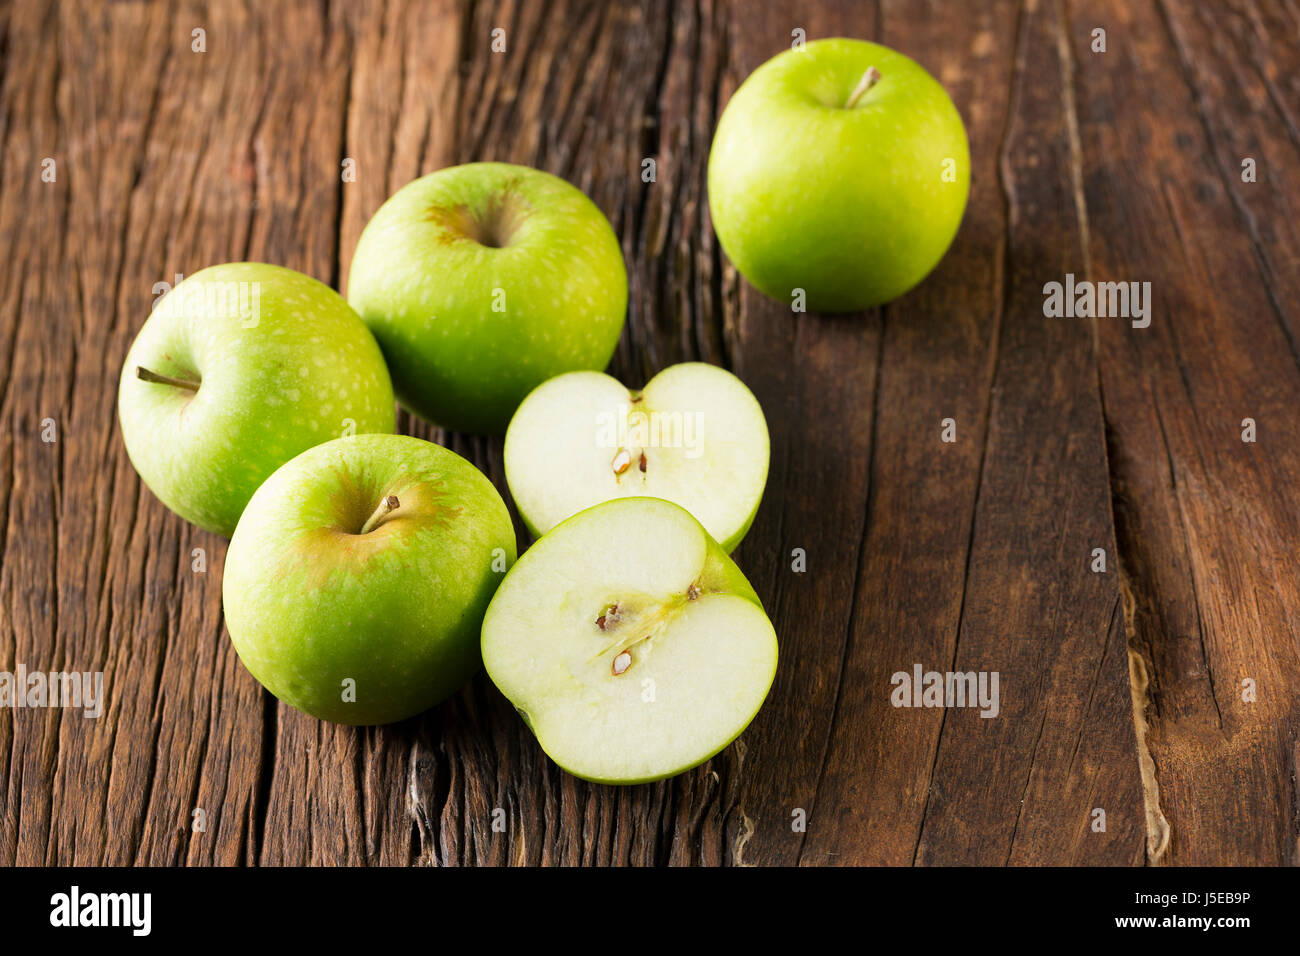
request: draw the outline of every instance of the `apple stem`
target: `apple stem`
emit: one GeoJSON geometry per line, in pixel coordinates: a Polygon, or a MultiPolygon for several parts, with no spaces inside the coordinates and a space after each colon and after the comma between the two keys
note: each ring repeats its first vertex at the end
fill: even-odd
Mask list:
{"type": "Polygon", "coordinates": [[[364,535],[371,531],[389,514],[400,506],[400,502],[397,496],[390,494],[384,498],[358,533],[364,535]]]}
{"type": "Polygon", "coordinates": [[[164,384],[197,392],[201,384],[190,380],[163,375],[141,366],[137,366],[137,377],[144,381],[156,384],[164,384]]]}
{"type": "Polygon", "coordinates": [[[852,109],[863,95],[881,79],[881,73],[872,65],[865,72],[850,97],[845,107],[847,109],[852,109]]]}

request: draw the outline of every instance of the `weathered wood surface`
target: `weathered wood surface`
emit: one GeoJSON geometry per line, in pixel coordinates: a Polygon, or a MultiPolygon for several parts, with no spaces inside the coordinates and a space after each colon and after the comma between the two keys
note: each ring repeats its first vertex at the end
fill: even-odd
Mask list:
{"type": "MultiPolygon", "coordinates": [[[[1300,12],[1291,0],[1233,2],[747,3],[45,4],[0,4],[0,411],[0,669],[103,670],[108,702],[99,720],[60,710],[0,710],[0,864],[1296,863],[1299,859],[1300,513],[1293,487],[1300,470],[1300,12]],[[575,182],[607,212],[622,240],[632,284],[628,327],[611,371],[632,382],[676,361],[699,358],[734,368],[763,401],[774,438],[766,502],[738,555],[782,636],[782,662],[768,704],[740,741],[705,766],[665,783],[617,790],[578,782],[549,763],[509,706],[483,676],[443,707],[396,727],[360,730],[325,725],[274,702],[241,667],[223,630],[220,585],[225,542],[171,516],[138,482],[114,420],[117,372],[160,282],[222,260],[271,260],[341,284],[363,224],[388,194],[421,173],[475,158],[535,164],[575,182]],[[950,90],[970,130],[974,184],[963,231],[937,272],[911,295],[863,317],[797,316],[747,287],[725,260],[709,225],[704,172],[714,121],[739,82],[799,30],[876,39],[920,59],[950,90]],[[1000,672],[1002,713],[892,708],[890,674],[912,668],[1000,672]],[[1042,286],[1070,272],[1082,279],[1152,282],[1154,321],[1044,318],[1042,286]],[[1242,419],[1256,420],[1259,442],[1242,443],[1242,419]],[[1105,548],[1109,570],[1092,572],[1092,549],[1105,548]],[[955,420],[957,442],[940,442],[942,419],[955,420]],[[657,160],[657,181],[640,180],[645,157],[657,160]],[[806,549],[807,572],[790,569],[793,549],[806,549]],[[193,29],[206,30],[206,53],[191,52],[193,29]],[[1257,182],[1241,181],[1244,158],[1257,161],[1257,182]],[[507,52],[490,51],[495,28],[506,30],[507,52]],[[356,160],[356,182],[340,181],[343,160],[356,160]],[[207,571],[192,571],[192,549],[206,550],[207,571]],[[1093,52],[1094,28],[1106,29],[1107,52],[1093,52]]],[[[443,434],[403,414],[401,430],[444,442],[476,462],[503,488],[500,441],[443,434]]]]}

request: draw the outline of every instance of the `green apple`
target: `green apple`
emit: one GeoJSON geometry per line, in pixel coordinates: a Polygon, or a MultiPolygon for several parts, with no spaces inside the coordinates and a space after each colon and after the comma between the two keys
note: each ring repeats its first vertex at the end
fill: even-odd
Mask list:
{"type": "Polygon", "coordinates": [[[704,762],[737,737],[755,716],[774,681],[778,640],[755,592],[734,563],[696,520],[675,504],[655,498],[621,498],[597,506],[568,519],[532,546],[505,578],[483,621],[482,654],[489,676],[522,715],[549,756],[570,773],[595,782],[625,784],[645,782],[676,774],[704,762]]]}
{"type": "Polygon", "coordinates": [[[769,436],[761,407],[747,387],[729,371],[703,363],[684,363],[662,370],[639,392],[630,390],[610,376],[597,372],[572,372],[543,383],[525,399],[510,424],[505,441],[504,456],[507,481],[519,512],[534,535],[540,536],[573,514],[612,498],[649,496],[670,500],[687,509],[730,554],[751,525],[761,499],[769,466],[769,436]]]}
{"type": "Polygon", "coordinates": [[[408,436],[360,435],[331,441],[304,452],[275,472],[251,499],[230,543],[224,570],[223,605],[231,639],[245,667],[279,699],[318,718],[348,724],[379,724],[405,719],[441,701],[463,684],[480,666],[479,631],[485,608],[516,555],[514,531],[506,506],[490,481],[467,461],[445,448],[408,436]]]}
{"type": "Polygon", "coordinates": [[[394,396],[388,372],[373,336],[339,294],[313,278],[285,268],[259,263],[234,263],[209,267],[185,279],[159,300],[128,352],[121,375],[118,402],[122,434],[131,461],[147,486],[176,514],[206,529],[230,536],[254,491],[273,471],[303,450],[344,434],[394,431],[394,396]]]}
{"type": "Polygon", "coordinates": [[[542,381],[566,371],[606,367],[625,323],[627,278],[619,243],[603,213],[577,189],[558,178],[535,169],[500,163],[476,163],[448,168],[408,183],[382,206],[362,233],[351,267],[347,298],[376,336],[388,362],[400,403],[437,424],[457,431],[502,433],[519,402],[542,381]]]}
{"type": "Polygon", "coordinates": [[[856,311],[894,299],[920,282],[940,260],[956,234],[968,196],[970,175],[968,145],[960,115],[944,89],[915,61],[882,45],[850,39],[827,39],[776,55],[747,78],[729,101],[718,124],[709,158],[708,187],[711,218],[724,250],[739,271],[767,296],[790,302],[803,290],[807,308],[826,312],[856,311]]]}

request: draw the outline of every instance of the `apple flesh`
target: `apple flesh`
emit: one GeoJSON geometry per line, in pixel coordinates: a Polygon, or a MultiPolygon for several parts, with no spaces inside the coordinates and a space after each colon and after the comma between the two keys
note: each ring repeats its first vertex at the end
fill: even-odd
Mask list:
{"type": "Polygon", "coordinates": [[[225,617],[232,641],[245,667],[277,698],[318,718],[348,724],[382,724],[407,718],[441,701],[463,684],[480,666],[479,631],[486,606],[516,555],[514,531],[506,506],[490,481],[467,461],[445,448],[411,437],[368,435],[337,439],[308,450],[279,469],[256,493],[237,526],[226,557],[223,587],[225,617]]]}
{"type": "Polygon", "coordinates": [[[506,477],[519,512],[534,535],[542,535],[568,517],[601,502],[620,497],[660,497],[686,508],[729,554],[749,529],[762,497],[769,465],[769,436],[761,407],[747,387],[729,371],[703,363],[684,363],[662,370],[639,392],[629,390],[611,376],[596,372],[574,372],[552,379],[533,391],[519,408],[507,431],[504,453],[506,477]]]}
{"type": "Polygon", "coordinates": [[[363,231],[351,267],[347,298],[376,336],[387,359],[400,403],[437,424],[457,431],[502,433],[519,402],[537,385],[556,374],[579,369],[603,369],[610,361],[625,319],[628,281],[618,240],[602,212],[577,189],[557,177],[527,167],[498,163],[476,163],[444,169],[407,184],[383,205],[363,231]]]}
{"type": "Polygon", "coordinates": [[[826,39],[777,55],[745,79],[725,108],[715,134],[708,165],[709,203],[714,227],[729,259],[753,285],[770,297],[788,302],[802,289],[809,309],[826,312],[857,311],[892,300],[919,283],[938,263],[956,235],[970,188],[969,148],[960,115],[942,86],[913,60],[887,47],[852,39],[826,39]]]}
{"type": "Polygon", "coordinates": [[[725,552],[685,510],[662,499],[626,498],[604,503],[566,520],[529,549],[505,578],[483,621],[482,654],[489,677],[522,714],[548,756],[569,772],[590,781],[619,784],[646,782],[674,775],[706,761],[737,737],[757,713],[773,681],[777,660],[777,638],[755,592],[725,552]]]}
{"type": "Polygon", "coordinates": [[[168,508],[200,527],[229,536],[256,488],[281,465],[308,448],[347,433],[391,433],[395,427],[394,397],[389,376],[376,340],[340,295],[315,279],[282,267],[257,263],[233,263],[207,268],[185,279],[159,301],[128,352],[120,379],[118,403],[122,434],[130,459],[145,483],[168,508]]]}

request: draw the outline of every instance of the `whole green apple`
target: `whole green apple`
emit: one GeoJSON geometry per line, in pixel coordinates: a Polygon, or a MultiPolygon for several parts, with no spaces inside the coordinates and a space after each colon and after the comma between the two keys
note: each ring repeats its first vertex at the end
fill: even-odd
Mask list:
{"type": "Polygon", "coordinates": [[[306,449],[343,434],[394,431],[395,411],[392,386],[379,348],[370,332],[338,293],[312,278],[285,268],[259,263],[233,263],[206,268],[184,280],[160,299],[128,352],[120,379],[118,403],[122,434],[130,459],[146,485],[176,514],[206,529],[230,536],[254,491],[276,468],[306,449]]]}
{"type": "Polygon", "coordinates": [[[490,481],[467,461],[445,448],[408,436],[360,435],[331,441],[304,452],[275,472],[251,499],[230,543],[224,570],[223,605],[231,639],[245,667],[279,699],[318,718],[348,724],[379,724],[405,719],[441,701],[463,684],[480,666],[479,630],[486,607],[517,553],[514,531],[506,506],[490,481]]]}
{"type": "Polygon", "coordinates": [[[601,211],[577,189],[558,178],[535,169],[502,163],[476,163],[448,168],[408,183],[383,205],[364,229],[351,266],[347,297],[380,342],[401,404],[443,427],[466,432],[502,433],[519,402],[542,381],[566,371],[604,368],[610,360],[625,319],[628,282],[619,243],[601,211]]]}
{"type": "Polygon", "coordinates": [[[595,782],[625,784],[646,782],[679,773],[709,759],[739,735],[756,714],[774,681],[778,640],[758,598],[736,565],[690,514],[673,503],[657,498],[618,498],[567,519],[533,545],[505,578],[483,620],[482,653],[489,676],[525,719],[549,757],[570,773],[595,782]]]}
{"type": "Polygon", "coordinates": [[[690,362],[672,366],[656,374],[641,391],[631,391],[615,379],[601,372],[573,372],[548,380],[526,398],[511,421],[503,447],[506,477],[517,508],[531,532],[540,536],[569,516],[613,497],[660,497],[685,507],[729,553],[738,545],[752,523],[762,497],[769,465],[769,437],[762,409],[750,390],[730,371],[704,363],[690,362]]]}
{"type": "Polygon", "coordinates": [[[894,299],[920,282],[939,262],[957,232],[967,200],[970,176],[968,144],[960,115],[944,89],[915,61],[887,47],[852,39],[826,39],[780,54],[759,67],[735,92],[718,123],[709,159],[708,188],[713,225],[724,249],[738,270],[765,295],[791,303],[803,289],[807,308],[825,312],[857,311],[894,299]]]}

